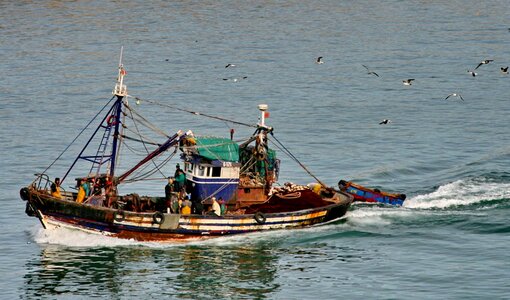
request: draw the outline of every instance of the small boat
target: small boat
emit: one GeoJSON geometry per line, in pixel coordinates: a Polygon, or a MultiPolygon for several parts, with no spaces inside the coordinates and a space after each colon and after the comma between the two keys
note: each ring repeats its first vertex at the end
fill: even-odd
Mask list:
{"type": "Polygon", "coordinates": [[[233,141],[233,131],[229,137],[200,136],[191,131],[176,130],[175,134],[168,134],[159,129],[155,131],[167,139],[161,142],[155,142],[138,133],[141,127],[155,129],[154,125],[131,106],[128,100],[134,98],[137,105],[141,101],[152,102],[128,95],[124,79],[126,72],[122,63],[122,50],[117,81],[110,100],[89,124],[98,124],[91,136],[66,173],[57,180],[51,180],[48,171],[53,163],[30,184],[20,189],[20,197],[26,201],[26,213],[39,219],[44,228],[63,227],[119,238],[143,241],[172,242],[271,230],[299,228],[327,223],[343,217],[353,200],[351,195],[327,186],[310,173],[321,185],[320,189],[313,190],[306,186],[290,183],[278,184],[280,160],[268,145],[270,141],[287,154],[288,150],[274,136],[274,130],[264,122],[268,114],[268,105],[259,104],[260,115],[258,124],[248,124],[171,106],[181,112],[252,127],[255,133],[241,141],[233,141]],[[140,191],[156,194],[144,196],[140,193],[120,194],[121,186],[131,183],[142,183],[157,180],[163,181],[161,192],[148,192],[146,186],[140,191]],[[164,176],[168,171],[165,166],[178,151],[180,155],[179,164],[174,176],[164,176]],[[137,152],[127,143],[142,143],[146,153],[134,162],[132,158],[137,152]],[[75,190],[65,190],[63,184],[72,172],[77,173],[75,190]],[[130,151],[129,167],[123,162],[124,170],[120,170],[121,149],[130,151]],[[157,195],[163,193],[163,186],[168,181],[165,196],[157,195]]]}
{"type": "Polygon", "coordinates": [[[406,198],[406,194],[393,193],[385,192],[375,188],[375,189],[368,188],[352,182],[343,180],[339,180],[338,185],[339,189],[346,192],[350,194],[354,197],[354,201],[365,202],[369,202],[374,203],[374,202],[394,205],[398,206],[402,206],[406,198]]]}

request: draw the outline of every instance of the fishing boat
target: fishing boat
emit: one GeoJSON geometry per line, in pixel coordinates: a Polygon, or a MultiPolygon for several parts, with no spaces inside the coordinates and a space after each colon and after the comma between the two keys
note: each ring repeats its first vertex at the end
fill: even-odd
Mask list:
{"type": "Polygon", "coordinates": [[[381,203],[393,205],[398,206],[402,206],[406,198],[406,194],[392,193],[382,191],[376,188],[368,188],[358,184],[349,181],[341,180],[338,183],[339,190],[346,192],[350,194],[354,197],[354,201],[374,203],[381,203]]]}
{"type": "Polygon", "coordinates": [[[269,147],[270,142],[297,161],[287,148],[276,139],[273,128],[267,125],[268,107],[265,103],[258,105],[260,116],[255,124],[243,123],[172,106],[180,112],[253,127],[253,134],[241,141],[233,141],[233,132],[227,137],[199,135],[190,130],[177,130],[171,135],[159,129],[130,105],[130,101],[156,103],[129,95],[124,81],[126,74],[122,61],[121,49],[117,79],[112,98],[88,124],[98,124],[88,140],[64,175],[53,181],[48,174],[51,166],[37,175],[33,182],[20,190],[20,196],[26,203],[26,214],[38,218],[44,228],[64,227],[112,237],[144,241],[173,242],[271,230],[299,228],[331,222],[343,217],[354,198],[350,194],[328,187],[310,172],[302,163],[298,162],[320,184],[320,188],[312,190],[307,186],[290,183],[278,184],[280,162],[275,150],[269,147]],[[122,185],[135,182],[139,184],[154,179],[149,176],[162,173],[158,178],[169,184],[163,189],[142,195],[148,189],[142,189],[140,193],[121,193],[122,185]],[[147,150],[143,158],[129,161],[130,166],[121,171],[119,166],[125,149],[132,149],[127,143],[139,143],[147,150]],[[141,126],[153,129],[166,138],[161,142],[155,142],[138,133],[141,126]],[[167,170],[167,164],[178,152],[180,155],[174,176],[162,176],[167,170]],[[76,169],[80,172],[72,189],[65,189],[63,184],[76,169]]]}

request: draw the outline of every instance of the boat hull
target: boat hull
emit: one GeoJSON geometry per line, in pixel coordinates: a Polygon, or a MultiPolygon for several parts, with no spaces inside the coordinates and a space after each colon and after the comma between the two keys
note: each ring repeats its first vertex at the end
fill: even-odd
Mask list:
{"type": "Polygon", "coordinates": [[[45,192],[26,187],[27,213],[38,217],[44,227],[59,226],[120,238],[141,241],[183,241],[238,234],[271,230],[300,228],[329,222],[344,216],[352,201],[352,197],[346,195],[341,200],[326,206],[289,212],[267,213],[259,213],[221,216],[207,215],[193,215],[165,214],[158,212],[133,212],[78,203],[71,201],[56,199],[45,192]]]}
{"type": "Polygon", "coordinates": [[[393,205],[398,206],[402,206],[405,200],[406,196],[405,194],[399,194],[384,192],[374,189],[367,188],[358,184],[352,183],[353,182],[340,181],[339,186],[340,189],[350,194],[354,197],[354,201],[362,202],[375,203],[380,203],[393,205]]]}

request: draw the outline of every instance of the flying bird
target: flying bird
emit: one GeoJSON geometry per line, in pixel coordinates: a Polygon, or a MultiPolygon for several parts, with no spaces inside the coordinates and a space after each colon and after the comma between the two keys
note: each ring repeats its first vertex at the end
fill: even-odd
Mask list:
{"type": "Polygon", "coordinates": [[[406,85],[410,86],[411,84],[412,86],[412,81],[416,80],[414,79],[405,79],[407,80],[403,80],[403,84],[406,85]]]}
{"type": "Polygon", "coordinates": [[[367,66],[362,64],[362,66],[366,68],[367,70],[367,74],[374,75],[378,77],[380,76],[376,73],[370,70],[367,66]]]}
{"type": "Polygon", "coordinates": [[[249,77],[245,76],[241,78],[223,78],[224,81],[230,81],[237,82],[241,80],[247,79],[249,77]]]}
{"type": "Polygon", "coordinates": [[[321,56],[317,58],[316,61],[317,64],[322,64],[325,62],[321,59],[324,57],[321,56]]]}
{"type": "Polygon", "coordinates": [[[505,74],[509,74],[508,69],[510,67],[507,66],[506,68],[502,67],[500,68],[502,73],[505,74]]]}
{"type": "Polygon", "coordinates": [[[459,97],[463,102],[464,100],[461,94],[456,93],[452,93],[448,95],[445,99],[446,100],[451,97],[459,97]]]}
{"type": "Polygon", "coordinates": [[[229,63],[224,67],[226,68],[230,67],[234,67],[237,65],[229,63]]]}
{"type": "Polygon", "coordinates": [[[474,77],[478,74],[477,73],[473,71],[469,70],[466,71],[469,73],[474,77]]]}
{"type": "Polygon", "coordinates": [[[388,119],[386,119],[382,120],[379,124],[379,125],[384,124],[388,124],[392,122],[392,121],[388,119]]]}
{"type": "Polygon", "coordinates": [[[484,60],[479,63],[475,69],[475,70],[479,68],[481,65],[488,64],[493,61],[495,60],[488,59],[486,60],[484,60]]]}

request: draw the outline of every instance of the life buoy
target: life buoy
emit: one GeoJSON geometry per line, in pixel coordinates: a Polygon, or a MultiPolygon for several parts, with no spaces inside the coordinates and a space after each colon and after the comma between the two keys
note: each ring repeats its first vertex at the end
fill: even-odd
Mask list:
{"type": "Polygon", "coordinates": [[[24,187],[25,188],[20,189],[20,195],[21,199],[26,201],[29,200],[29,192],[28,188],[24,187]]]}
{"type": "Polygon", "coordinates": [[[257,212],[254,214],[254,218],[257,223],[261,225],[265,223],[266,222],[266,218],[261,212],[257,212]]]}
{"type": "Polygon", "coordinates": [[[108,126],[111,126],[116,124],[116,117],[114,115],[110,115],[107,119],[106,121],[108,126]]]}
{"type": "Polygon", "coordinates": [[[118,210],[115,212],[114,219],[117,222],[121,222],[125,220],[125,212],[122,210],[118,210]]]}
{"type": "Polygon", "coordinates": [[[160,212],[157,212],[153,214],[153,223],[158,224],[158,225],[163,223],[165,219],[165,215],[164,214],[160,212]]]}

